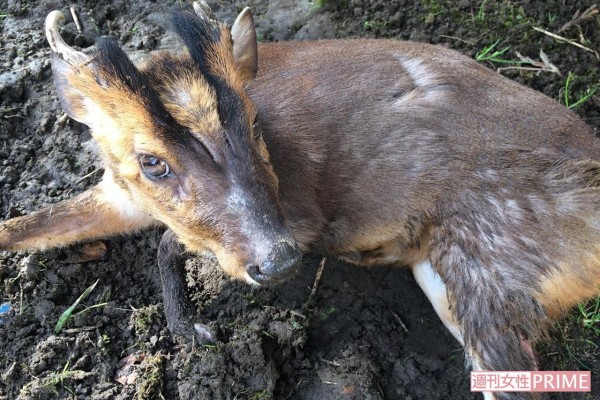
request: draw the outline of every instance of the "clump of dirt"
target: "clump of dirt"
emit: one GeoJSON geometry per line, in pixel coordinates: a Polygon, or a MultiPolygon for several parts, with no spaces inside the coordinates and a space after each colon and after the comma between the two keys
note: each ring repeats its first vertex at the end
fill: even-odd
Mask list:
{"type": "MultiPolygon", "coordinates": [[[[201,320],[217,332],[217,345],[181,345],[172,341],[163,318],[156,255],[161,230],[152,230],[136,236],[109,240],[104,260],[74,263],[61,250],[31,254],[0,253],[0,300],[12,309],[0,316],[0,399],[153,399],[363,399],[458,399],[479,398],[469,392],[469,377],[463,367],[463,351],[445,329],[407,270],[380,268],[363,269],[328,260],[314,297],[311,293],[319,258],[306,257],[303,274],[278,287],[256,289],[227,279],[210,256],[189,259],[187,265],[189,289],[201,320]],[[98,284],[63,330],[55,335],[54,327],[61,314],[96,280],[98,284]]],[[[299,2],[286,0],[271,2],[262,0],[217,2],[210,2],[218,17],[230,23],[247,4],[254,12],[261,41],[347,37],[386,37],[438,43],[474,56],[497,41],[496,51],[512,46],[497,59],[518,60],[516,52],[540,61],[540,49],[563,74],[512,69],[504,74],[564,102],[566,78],[570,71],[574,76],[567,95],[571,105],[598,86],[598,59],[595,54],[534,31],[533,25],[554,32],[594,3],[590,0],[533,1],[361,0],[299,2]]],[[[69,15],[68,4],[53,0],[10,0],[0,6],[1,51],[0,66],[0,214],[5,220],[72,196],[97,182],[102,172],[87,128],[64,117],[52,86],[48,46],[43,35],[43,18],[55,8],[69,15]]],[[[179,1],[158,2],[79,0],[75,4],[85,31],[79,33],[71,21],[62,32],[68,43],[85,49],[93,45],[98,35],[113,34],[134,59],[141,59],[148,51],[179,46],[166,29],[169,9],[181,5],[179,1]]],[[[542,351],[542,365],[549,369],[592,369],[594,396],[599,397],[600,373],[599,338],[579,327],[576,313],[557,327],[559,333],[542,351]]],[[[599,18],[591,16],[560,34],[594,50],[600,42],[599,18]]],[[[600,120],[598,100],[593,98],[574,109],[598,131],[600,120]]],[[[520,65],[488,62],[491,68],[520,65]]],[[[552,398],[590,398],[572,394],[552,398]]]]}

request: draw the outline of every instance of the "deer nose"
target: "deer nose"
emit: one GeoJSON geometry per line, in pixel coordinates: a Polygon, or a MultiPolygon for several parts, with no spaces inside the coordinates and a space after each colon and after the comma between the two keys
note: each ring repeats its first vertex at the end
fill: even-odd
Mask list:
{"type": "Polygon", "coordinates": [[[274,283],[283,281],[295,273],[299,266],[302,257],[302,253],[296,244],[285,241],[277,243],[273,248],[267,257],[260,266],[255,264],[249,264],[246,268],[248,275],[259,284],[274,283]]]}

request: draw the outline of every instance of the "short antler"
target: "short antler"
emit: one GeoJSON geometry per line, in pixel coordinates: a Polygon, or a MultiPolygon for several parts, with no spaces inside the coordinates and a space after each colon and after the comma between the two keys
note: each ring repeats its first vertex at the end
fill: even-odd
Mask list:
{"type": "Polygon", "coordinates": [[[64,42],[64,41],[60,35],[58,28],[59,23],[65,22],[65,18],[62,12],[56,10],[49,13],[45,21],[45,29],[48,42],[53,52],[62,58],[63,60],[72,65],[79,65],[87,63],[89,61],[89,57],[82,53],[75,50],[64,42]]]}
{"type": "Polygon", "coordinates": [[[211,21],[214,25],[218,24],[215,18],[215,16],[212,10],[205,0],[193,1],[193,7],[195,12],[201,19],[211,21]]]}

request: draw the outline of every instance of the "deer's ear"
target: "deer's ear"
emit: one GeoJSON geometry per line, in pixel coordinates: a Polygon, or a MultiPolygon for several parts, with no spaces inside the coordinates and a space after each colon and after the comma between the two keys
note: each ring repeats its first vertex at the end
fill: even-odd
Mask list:
{"type": "Polygon", "coordinates": [[[236,67],[243,80],[248,83],[255,79],[258,67],[257,40],[255,27],[253,17],[250,8],[246,7],[237,17],[231,29],[231,33],[233,42],[233,53],[236,67]]]}
{"type": "Polygon", "coordinates": [[[54,81],[54,85],[57,91],[59,99],[63,108],[71,118],[80,122],[88,124],[90,120],[89,116],[94,112],[93,107],[76,85],[73,85],[71,77],[84,73],[90,73],[93,67],[89,56],[75,50],[66,44],[60,35],[58,25],[65,20],[64,15],[59,11],[52,11],[46,18],[45,25],[46,37],[52,51],[52,66],[54,81]]]}
{"type": "Polygon", "coordinates": [[[86,102],[86,98],[78,88],[69,82],[69,76],[74,73],[77,73],[70,64],[55,54],[52,55],[52,67],[54,83],[55,88],[62,107],[69,117],[79,122],[89,125],[91,121],[90,117],[96,110],[96,106],[88,99],[86,102]]]}

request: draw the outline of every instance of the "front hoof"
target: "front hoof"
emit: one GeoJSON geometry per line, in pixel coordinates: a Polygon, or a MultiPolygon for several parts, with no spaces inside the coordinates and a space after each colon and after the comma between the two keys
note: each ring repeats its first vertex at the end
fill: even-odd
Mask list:
{"type": "Polygon", "coordinates": [[[207,324],[197,323],[193,323],[189,321],[179,321],[175,322],[171,321],[168,325],[169,330],[175,341],[183,345],[199,346],[210,345],[215,345],[218,341],[214,329],[207,324]]]}
{"type": "Polygon", "coordinates": [[[216,336],[211,328],[207,325],[199,323],[195,323],[193,327],[194,327],[195,334],[197,342],[201,345],[215,345],[217,342],[216,336]]]}

